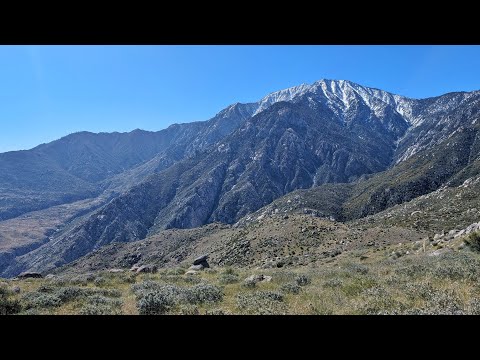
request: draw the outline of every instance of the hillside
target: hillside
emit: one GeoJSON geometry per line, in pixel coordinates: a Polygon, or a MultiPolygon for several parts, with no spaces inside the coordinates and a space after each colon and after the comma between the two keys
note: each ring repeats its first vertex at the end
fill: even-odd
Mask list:
{"type": "MultiPolygon", "coordinates": [[[[256,211],[276,212],[276,204],[283,204],[302,199],[297,208],[305,213],[344,222],[363,218],[437,190],[446,185],[457,186],[478,174],[480,145],[479,128],[480,92],[446,94],[435,98],[418,100],[410,99],[345,81],[322,80],[310,85],[303,85],[273,93],[255,103],[233,105],[223,110],[209,121],[174,126],[157,133],[147,133],[163,140],[147,142],[146,148],[137,154],[138,142],[120,146],[121,151],[110,142],[105,140],[105,151],[93,150],[70,157],[53,149],[66,142],[47,146],[43,151],[57,164],[69,163],[67,175],[96,187],[94,197],[101,195],[103,203],[98,207],[75,218],[67,217],[61,227],[41,246],[14,258],[9,257],[2,276],[13,276],[28,269],[45,272],[69,263],[110,243],[125,243],[154,238],[167,229],[190,229],[202,233],[201,226],[212,223],[248,225],[256,211]],[[119,155],[118,160],[106,158],[113,148],[119,155]]],[[[174,240],[165,240],[166,249],[177,246],[174,240]]],[[[80,145],[91,149],[90,143],[80,141],[80,145]]],[[[264,232],[269,233],[276,223],[271,223],[264,232]]],[[[187,241],[187,235],[179,235],[179,241],[187,241]]],[[[334,222],[338,229],[348,225],[334,222]]],[[[423,236],[421,231],[411,237],[423,236]]],[[[332,238],[342,235],[332,232],[332,238]]],[[[379,236],[370,233],[366,238],[379,236]]],[[[285,241],[293,241],[289,234],[285,241]]],[[[259,260],[251,258],[248,263],[259,260]]]]}

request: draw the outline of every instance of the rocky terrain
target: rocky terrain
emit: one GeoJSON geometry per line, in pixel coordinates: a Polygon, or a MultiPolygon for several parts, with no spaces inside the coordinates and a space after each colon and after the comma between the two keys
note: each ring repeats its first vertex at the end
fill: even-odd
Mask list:
{"type": "MultiPolygon", "coordinates": [[[[390,244],[382,247],[370,246],[348,251],[321,264],[311,263],[307,266],[279,266],[260,268],[195,265],[194,259],[180,266],[162,269],[151,266],[133,266],[130,270],[120,268],[83,272],[62,271],[39,279],[35,273],[26,273],[19,279],[0,281],[0,314],[61,314],[104,315],[136,314],[145,315],[176,314],[186,315],[271,314],[309,314],[313,315],[334,314],[436,314],[443,315],[480,314],[479,294],[480,244],[480,222],[459,231],[437,234],[434,238],[415,242],[390,244]]],[[[196,259],[204,265],[206,256],[196,259]]]]}
{"type": "MultiPolygon", "coordinates": [[[[478,195],[480,184],[480,92],[446,94],[435,98],[415,100],[345,81],[322,80],[310,85],[302,85],[270,94],[256,103],[231,105],[208,121],[176,125],[155,133],[137,130],[126,134],[102,134],[78,133],[27,151],[0,154],[0,258],[0,277],[9,278],[28,272],[68,282],[78,276],[105,277],[106,288],[120,286],[130,305],[113,307],[124,313],[142,313],[140,290],[127,284],[152,280],[163,284],[163,277],[177,271],[178,281],[219,286],[226,276],[263,276],[257,283],[281,293],[281,298],[290,299],[309,288],[279,280],[281,271],[309,277],[317,290],[320,275],[343,266],[365,266],[377,275],[388,270],[387,262],[394,268],[416,261],[425,264],[438,255],[450,265],[454,256],[469,264],[478,258],[471,240],[480,219],[478,195]],[[187,270],[198,257],[207,254],[210,271],[187,270]],[[133,280],[126,276],[132,267],[143,270],[133,280]]],[[[97,291],[79,296],[80,303],[71,308],[60,300],[49,311],[76,312],[90,296],[109,296],[97,291]]],[[[186,302],[190,290],[171,290],[181,297],[164,311],[182,312],[181,308],[200,304],[186,302]]],[[[222,311],[233,313],[249,312],[243,300],[230,299],[226,288],[227,305],[222,311]]],[[[296,313],[335,312],[365,312],[349,305],[314,311],[303,305],[296,313]]],[[[45,279],[20,280],[30,290],[46,284],[45,279]]],[[[24,311],[42,311],[40,307],[26,305],[30,300],[20,299],[24,311]]],[[[470,304],[461,303],[462,312],[471,312],[470,304]]],[[[282,303],[279,311],[289,313],[292,308],[282,303]]],[[[237,293],[244,288],[240,281],[233,287],[237,293]]],[[[393,311],[395,305],[377,311],[393,311]]],[[[56,293],[55,285],[45,296],[56,293]]],[[[90,279],[81,286],[90,287],[90,279]]]]}

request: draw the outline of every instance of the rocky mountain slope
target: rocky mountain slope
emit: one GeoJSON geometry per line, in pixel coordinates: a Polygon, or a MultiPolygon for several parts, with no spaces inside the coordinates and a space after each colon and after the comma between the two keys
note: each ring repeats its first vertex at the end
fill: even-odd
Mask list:
{"type": "Polygon", "coordinates": [[[321,80],[311,85],[303,85],[271,94],[256,103],[232,105],[207,122],[172,126],[164,131],[170,132],[161,148],[144,155],[145,160],[120,173],[101,168],[96,178],[80,166],[69,168],[70,174],[83,181],[92,181],[114,198],[103,206],[66,225],[45,245],[11,261],[2,274],[10,276],[29,268],[43,271],[72,261],[104,245],[114,242],[130,242],[154,236],[164,229],[177,228],[194,228],[213,222],[232,224],[277,199],[298,189],[304,189],[310,202],[307,210],[343,221],[373,214],[435,190],[450,181],[453,186],[477,174],[480,143],[478,129],[480,92],[447,94],[436,98],[416,100],[365,87],[346,81],[321,80]]]}
{"type": "Polygon", "coordinates": [[[394,257],[422,252],[423,246],[430,251],[440,250],[459,245],[456,239],[480,228],[480,209],[478,205],[478,194],[480,190],[480,175],[467,180],[459,186],[445,186],[433,192],[416,198],[401,205],[396,205],[374,215],[342,223],[327,218],[307,207],[312,198],[311,190],[296,191],[249,215],[234,226],[216,223],[193,229],[176,229],[164,230],[143,240],[129,243],[114,243],[98,249],[58,270],[59,273],[79,274],[117,268],[127,269],[136,264],[156,265],[160,267],[172,267],[187,265],[201,254],[210,253],[209,262],[216,266],[231,266],[253,268],[285,267],[292,268],[308,265],[322,265],[339,259],[357,257],[377,251],[404,249],[394,257]]]}

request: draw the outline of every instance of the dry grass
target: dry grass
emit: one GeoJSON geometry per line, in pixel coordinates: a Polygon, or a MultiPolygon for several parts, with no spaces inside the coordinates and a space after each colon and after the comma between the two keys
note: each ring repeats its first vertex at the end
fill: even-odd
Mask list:
{"type": "Polygon", "coordinates": [[[199,284],[209,284],[222,289],[223,298],[218,301],[189,304],[177,299],[173,306],[168,309],[168,314],[214,313],[237,314],[352,314],[460,314],[475,312],[475,301],[480,295],[480,255],[466,247],[461,250],[455,250],[463,239],[457,239],[443,246],[442,253],[438,254],[438,246],[428,244],[424,254],[422,246],[417,246],[413,243],[389,245],[380,250],[374,249],[349,252],[331,263],[315,266],[276,269],[244,269],[218,268],[193,275],[180,275],[181,271],[162,269],[158,273],[133,276],[128,273],[96,273],[92,276],[49,279],[31,279],[7,282],[9,287],[20,286],[21,292],[13,297],[21,300],[24,307],[23,313],[56,314],[78,314],[88,301],[88,297],[80,296],[64,302],[58,307],[26,309],[25,294],[42,291],[41,285],[49,285],[56,291],[77,283],[76,287],[104,295],[113,302],[121,300],[121,308],[112,310],[127,315],[138,314],[137,302],[138,298],[132,290],[133,284],[151,283],[161,285],[169,284],[183,291],[199,284]],[[271,282],[260,281],[252,288],[245,287],[243,280],[254,273],[272,276],[271,282]],[[223,284],[222,280],[226,274],[238,278],[237,282],[223,284]],[[115,297],[112,290],[120,291],[120,297],[115,297]],[[298,283],[295,291],[288,291],[298,283]]]}

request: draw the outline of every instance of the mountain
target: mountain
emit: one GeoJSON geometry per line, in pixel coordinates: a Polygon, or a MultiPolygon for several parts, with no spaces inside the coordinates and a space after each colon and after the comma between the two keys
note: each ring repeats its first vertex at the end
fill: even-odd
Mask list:
{"type": "Polygon", "coordinates": [[[141,181],[153,173],[157,172],[211,144],[232,131],[255,110],[251,105],[236,104],[227,108],[208,121],[172,125],[166,129],[156,132],[137,130],[127,133],[103,133],[97,134],[86,132],[75,133],[47,144],[43,144],[30,150],[9,152],[0,154],[0,220],[9,219],[30,211],[38,210],[83,199],[96,197],[104,192],[116,194],[141,181]]]}
{"type": "MultiPolygon", "coordinates": [[[[75,166],[66,166],[66,174],[95,187],[92,197],[104,192],[105,204],[67,223],[42,246],[10,261],[4,268],[3,275],[12,276],[25,269],[46,270],[63,265],[107,244],[140,240],[172,228],[193,228],[214,222],[230,224],[244,221],[250,214],[295,190],[306,189],[311,201],[310,210],[343,221],[367,216],[433,191],[450,181],[452,185],[477,174],[480,143],[478,129],[480,92],[447,94],[436,98],[416,100],[361,86],[348,81],[322,80],[310,85],[302,85],[270,94],[256,103],[231,105],[209,121],[172,126],[151,136],[157,136],[141,155],[135,154],[139,142],[129,147],[108,167],[101,162],[105,157],[73,153],[80,159],[75,166]]],[[[73,157],[67,161],[54,150],[48,157],[54,164],[72,164],[73,157]]],[[[106,149],[107,153],[116,147],[110,145],[106,149]]]]}
{"type": "Polygon", "coordinates": [[[37,210],[60,204],[93,197],[99,194],[101,190],[99,183],[109,177],[147,160],[166,147],[171,136],[171,130],[155,133],[137,130],[130,133],[95,134],[86,132],[73,134],[51,143],[38,146],[32,150],[9,152],[0,154],[0,192],[1,196],[0,209],[0,219],[8,219],[29,211],[37,210]]]}

